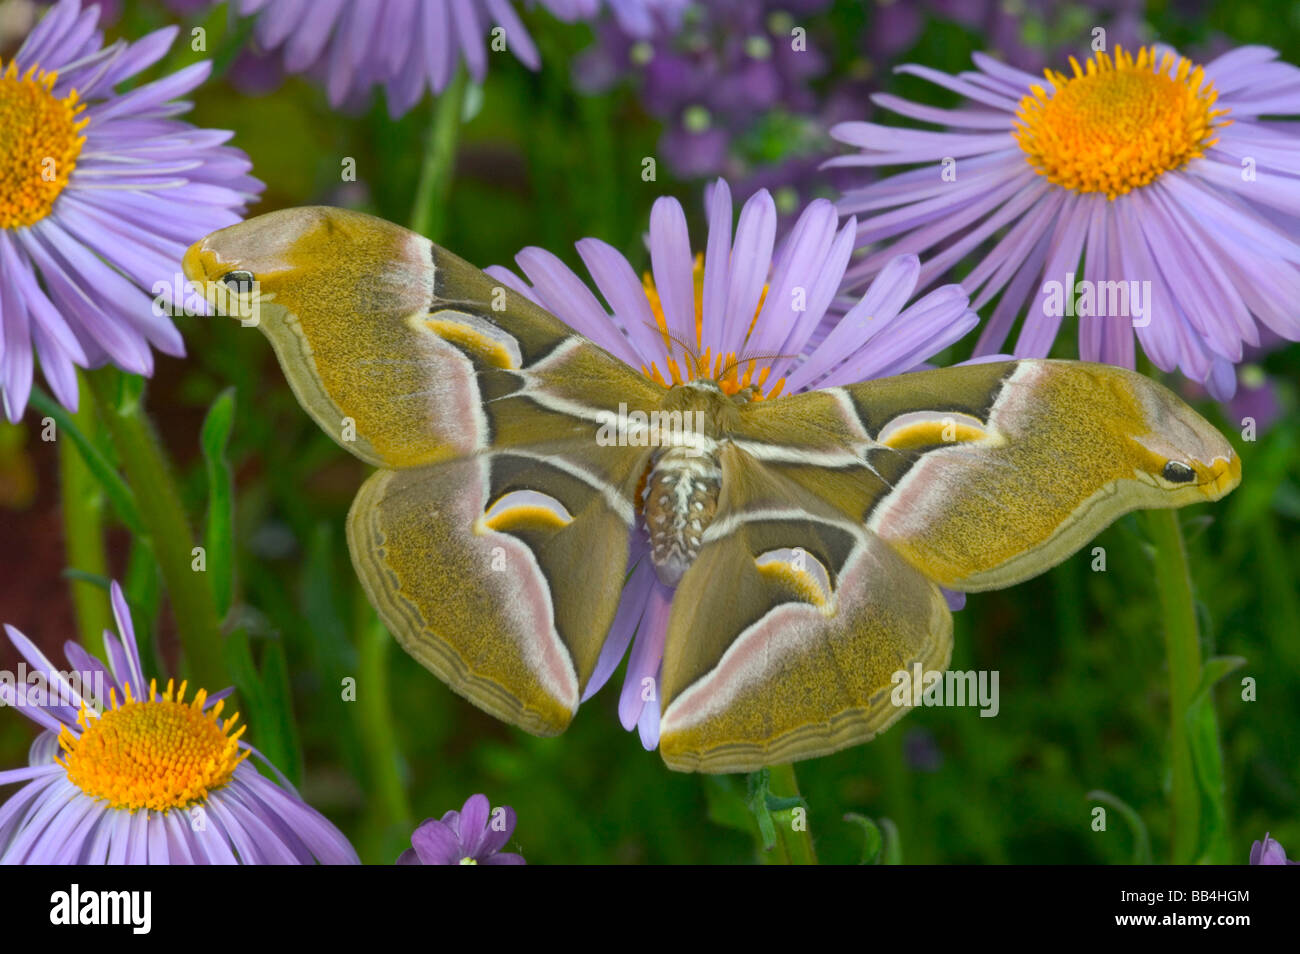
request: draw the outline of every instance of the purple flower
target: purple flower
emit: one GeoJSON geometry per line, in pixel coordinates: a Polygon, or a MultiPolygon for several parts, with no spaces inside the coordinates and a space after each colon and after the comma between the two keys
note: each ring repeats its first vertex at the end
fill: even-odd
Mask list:
{"type": "Polygon", "coordinates": [[[1272,839],[1268,832],[1262,841],[1253,842],[1250,854],[1249,864],[1253,866],[1258,865],[1294,865],[1299,863],[1287,859],[1284,849],[1278,842],[1272,839]]]}
{"type": "Polygon", "coordinates": [[[220,718],[229,689],[208,696],[201,688],[187,700],[185,682],[158,692],[155,680],[145,681],[129,610],[119,585],[113,583],[111,599],[120,638],[104,632],[107,665],[70,640],[64,649],[71,671],[59,671],[22,632],[6,625],[8,637],[31,670],[0,679],[0,707],[13,706],[43,729],[29,751],[29,767],[0,772],[0,786],[22,781],[24,786],[0,806],[0,864],[357,864],[357,855],[341,832],[302,800],[273,765],[240,738],[245,727],[234,728],[238,715],[220,718]],[[278,785],[245,762],[251,752],[281,779],[278,785]]]}
{"type": "Polygon", "coordinates": [[[795,17],[817,13],[829,6],[829,0],[719,0],[690,8],[681,31],[661,30],[652,34],[635,34],[616,24],[605,24],[598,31],[598,42],[575,63],[575,79],[579,88],[599,92],[625,75],[639,78],[642,99],[648,111],[666,122],[658,150],[680,176],[714,175],[726,169],[734,141],[752,130],[765,113],[775,110],[795,115],[813,111],[818,101],[809,84],[826,70],[826,61],[805,34],[793,35],[801,24],[795,17]]]}
{"type": "Polygon", "coordinates": [[[864,123],[841,123],[831,134],[862,152],[830,160],[834,166],[923,166],[848,192],[838,205],[842,214],[869,215],[857,233],[860,247],[886,243],[849,269],[849,286],[875,275],[896,253],[937,251],[921,270],[922,288],[965,259],[975,267],[963,281],[977,308],[998,298],[975,353],[999,351],[1033,295],[1013,352],[1019,357],[1047,355],[1066,315],[1079,315],[1079,357],[1134,367],[1136,341],[1159,369],[1178,369],[1222,400],[1232,394],[1244,347],[1259,344],[1262,327],[1291,340],[1300,339],[1300,240],[1300,184],[1292,174],[1300,137],[1293,124],[1260,118],[1300,112],[1300,71],[1263,46],[1235,49],[1200,68],[1162,49],[1099,55],[1069,76],[1048,71],[1047,82],[977,53],[976,70],[952,76],[919,65],[899,68],[966,97],[973,103],[948,111],[885,95],[873,97],[881,107],[944,128],[937,133],[864,123]]]}
{"type": "MultiPolygon", "coordinates": [[[[184,353],[183,341],[165,309],[154,305],[155,285],[174,281],[182,254],[196,238],[237,221],[244,207],[263,187],[247,174],[251,164],[241,151],[223,145],[232,133],[201,129],[175,118],[189,106],[178,100],[206,79],[211,66],[204,61],[120,95],[114,88],[161,60],[176,34],[176,27],[160,30],[130,44],[120,40],[106,47],[97,28],[98,7],[81,8],[77,0],[63,0],[39,20],[11,62],[0,65],[0,320],[0,383],[6,415],[15,422],[23,413],[32,383],[35,350],[46,382],[61,402],[74,410],[78,399],[75,366],[93,367],[111,362],[132,373],[152,374],[154,348],[177,357],[184,353]]],[[[159,297],[172,305],[176,296],[164,293],[159,297]]]]}
{"type": "MultiPolygon", "coordinates": [[[[313,72],[323,80],[332,106],[362,103],[376,84],[385,88],[390,115],[397,117],[409,111],[430,88],[436,95],[446,88],[463,59],[471,77],[478,83],[486,78],[489,55],[489,34],[531,70],[540,68],[540,54],[510,0],[235,0],[234,7],[240,15],[257,15],[255,36],[265,51],[283,48],[284,68],[291,73],[313,72]]],[[[553,14],[567,23],[597,15],[601,0],[539,0],[553,14]]],[[[609,1],[617,7],[627,7],[630,15],[644,3],[609,1]]]]}
{"type": "MultiPolygon", "coordinates": [[[[527,281],[497,265],[486,272],[544,307],[615,356],[666,386],[701,377],[714,378],[727,394],[753,387],[755,400],[910,371],[969,332],[978,322],[960,285],[944,285],[907,307],[922,267],[914,255],[899,255],[889,262],[860,298],[833,303],[849,260],[857,225],[854,219],[839,228],[834,207],[827,199],[810,202],[781,243],[776,242],[777,208],[765,189],[746,200],[733,234],[733,204],[728,184],[720,179],[707,196],[708,230],[703,253],[693,257],[684,211],[675,198],[659,198],[651,211],[649,237],[650,270],[643,281],[617,249],[596,238],[584,238],[575,246],[609,309],[557,257],[539,248],[525,248],[515,258],[527,281]]],[[[643,527],[634,535],[633,572],[583,700],[590,697],[609,679],[632,644],[618,712],[625,729],[637,726],[646,749],[658,746],[660,705],[642,699],[643,679],[658,679],[673,589],[655,575],[643,527]]]]}
{"type": "Polygon", "coordinates": [[[488,798],[482,794],[474,794],[465,802],[460,812],[451,809],[440,819],[427,819],[416,828],[411,837],[412,848],[404,851],[397,861],[398,865],[522,865],[526,863],[522,855],[500,851],[511,839],[517,820],[512,808],[503,805],[492,811],[488,798]]]}

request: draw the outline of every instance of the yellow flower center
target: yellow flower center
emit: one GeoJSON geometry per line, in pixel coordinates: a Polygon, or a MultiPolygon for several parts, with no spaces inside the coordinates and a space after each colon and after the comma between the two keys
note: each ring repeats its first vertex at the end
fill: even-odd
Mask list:
{"type": "Polygon", "coordinates": [[[46,217],[66,185],[86,140],[81,132],[90,120],[77,118],[84,108],[75,89],[62,99],[55,97],[52,90],[57,78],[54,72],[46,73],[33,66],[20,76],[16,63],[12,61],[0,74],[0,228],[7,229],[30,226],[46,217]]]}
{"type": "Polygon", "coordinates": [[[83,730],[78,737],[65,725],[58,736],[63,755],[58,759],[72,782],[90,797],[107,799],[112,808],[133,812],[139,809],[162,811],[186,806],[204,799],[209,791],[227,784],[248,752],[237,747],[245,727],[232,732],[238,713],[223,722],[219,718],[224,702],[219,700],[207,713],[202,710],[208,693],[201,689],[192,701],[184,703],[185,683],[174,693],[171,680],[160,698],[151,680],[149,700],[133,700],[130,684],[125,686],[125,701],[119,706],[114,689],[110,694],[110,708],[97,717],[83,705],[77,719],[83,730]]]}
{"type": "MultiPolygon", "coordinates": [[[[751,399],[757,401],[777,397],[784,386],[784,378],[778,379],[764,392],[772,367],[758,367],[759,362],[770,356],[739,357],[733,352],[713,354],[711,347],[702,350],[704,256],[697,253],[693,267],[695,318],[694,343],[681,341],[670,332],[657,288],[650,273],[643,274],[643,288],[666,349],[665,371],[661,372],[655,362],[641,369],[645,375],[665,387],[703,378],[713,379],[725,394],[734,395],[746,388],[752,388],[751,399]],[[674,350],[681,350],[685,355],[680,363],[674,356],[674,350]]],[[[746,334],[746,340],[752,334],[768,290],[765,286],[746,334]]]]}
{"type": "Polygon", "coordinates": [[[1071,56],[1072,78],[1051,70],[1044,71],[1052,91],[1037,85],[1021,100],[1015,136],[1030,165],[1056,185],[1081,193],[1102,192],[1112,200],[1199,156],[1217,142],[1217,130],[1228,123],[1225,109],[1213,109],[1218,94],[1204,76],[1203,68],[1167,53],[1158,63],[1155,48],[1142,48],[1135,57],[1117,47],[1114,59],[1101,51],[1082,68],[1071,56]]]}

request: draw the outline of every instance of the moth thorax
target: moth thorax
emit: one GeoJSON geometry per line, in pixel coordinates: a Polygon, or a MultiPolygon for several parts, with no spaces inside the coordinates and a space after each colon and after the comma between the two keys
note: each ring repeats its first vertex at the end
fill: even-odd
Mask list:
{"type": "Polygon", "coordinates": [[[687,447],[675,447],[665,451],[652,466],[643,494],[643,510],[651,548],[651,556],[659,579],[666,585],[675,586],[699,553],[702,537],[715,515],[721,480],[721,470],[716,458],[710,453],[687,447]]]}

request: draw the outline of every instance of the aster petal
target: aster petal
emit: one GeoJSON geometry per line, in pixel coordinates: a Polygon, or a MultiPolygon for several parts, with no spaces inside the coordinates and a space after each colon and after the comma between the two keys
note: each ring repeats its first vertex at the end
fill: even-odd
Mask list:
{"type": "Polygon", "coordinates": [[[0,390],[6,415],[11,422],[18,423],[25,410],[32,383],[34,366],[27,308],[18,294],[15,283],[5,282],[0,289],[0,331],[3,335],[3,346],[0,350],[0,390]]]}
{"type": "Polygon", "coordinates": [[[772,262],[777,222],[775,202],[767,189],[758,191],[745,202],[740,214],[731,256],[723,327],[720,348],[740,354],[744,350],[745,340],[763,297],[772,262]]]}
{"type": "Polygon", "coordinates": [[[702,323],[702,346],[712,352],[717,352],[722,345],[723,323],[714,319],[726,313],[726,298],[729,280],[732,233],[732,205],[730,189],[725,180],[719,178],[713,185],[706,200],[708,208],[708,224],[701,303],[702,314],[710,317],[702,323]]]}
{"type": "Polygon", "coordinates": [[[798,317],[796,291],[807,297],[807,276],[816,276],[826,261],[836,237],[837,214],[832,203],[820,198],[809,204],[794,225],[774,265],[769,290],[754,328],[745,346],[747,353],[766,354],[778,352],[798,317]]]}
{"type": "Polygon", "coordinates": [[[899,255],[889,261],[872,282],[860,300],[836,321],[819,346],[796,368],[787,376],[786,388],[793,393],[813,387],[823,376],[865,345],[891,319],[901,310],[915,289],[920,269],[919,259],[913,255],[899,255]]]}
{"type": "MultiPolygon", "coordinates": [[[[1080,259],[1089,218],[1088,204],[1076,195],[1071,195],[1066,201],[1059,218],[1045,272],[1053,281],[1064,282],[1067,273],[1076,273],[1080,259]]],[[[1013,353],[1019,358],[1044,356],[1048,353],[1064,316],[1049,315],[1046,305],[1048,293],[1045,289],[1039,292],[1027,314],[1013,353]]],[[[1069,289],[1065,294],[1072,294],[1073,290],[1069,289]]]]}
{"type": "Polygon", "coordinates": [[[255,792],[260,800],[268,806],[276,818],[283,819],[288,828],[296,835],[319,862],[327,865],[360,864],[355,850],[342,833],[314,808],[263,777],[250,767],[241,776],[242,782],[255,792]]]}
{"type": "MultiPolygon", "coordinates": [[[[51,684],[47,688],[50,695],[69,700],[70,704],[48,704],[45,708],[58,717],[60,712],[65,713],[71,712],[74,719],[76,710],[85,701],[82,695],[47,657],[23,634],[15,628],[6,624],[5,629],[10,641],[35,669],[39,670],[51,684]]],[[[59,720],[67,722],[67,718],[59,720]]]]}
{"type": "Polygon", "coordinates": [[[541,63],[540,55],[532,39],[511,5],[505,0],[487,0],[487,10],[495,24],[504,29],[508,47],[523,64],[534,71],[539,70],[541,63]]]}
{"type": "Polygon", "coordinates": [[[643,615],[650,588],[654,579],[654,572],[647,553],[636,563],[624,586],[617,611],[581,700],[583,703],[602,688],[615,671],[625,655],[643,615]]]}
{"type": "MultiPolygon", "coordinates": [[[[1006,112],[968,109],[942,109],[915,103],[891,94],[875,93],[870,96],[871,101],[881,108],[911,118],[940,125],[962,128],[1006,130],[1009,126],[1006,112]]],[[[833,127],[830,134],[837,139],[833,127]]]]}
{"type": "Polygon", "coordinates": [[[485,24],[480,23],[477,8],[470,0],[450,0],[453,24],[457,35],[460,48],[470,75],[477,82],[482,82],[486,75],[487,68],[485,47],[482,40],[482,35],[486,30],[485,24]]]}
{"type": "Polygon", "coordinates": [[[41,766],[39,772],[32,773],[30,781],[6,801],[0,804],[0,864],[13,863],[7,860],[9,846],[15,833],[21,829],[39,804],[48,799],[47,793],[56,788],[65,777],[62,768],[57,766],[41,766]]]}
{"type": "Polygon", "coordinates": [[[636,357],[626,338],[622,335],[586,285],[554,255],[540,248],[528,247],[518,253],[516,260],[533,286],[543,306],[580,334],[588,338],[626,363],[635,365],[636,357]]]}
{"type": "Polygon", "coordinates": [[[641,283],[627,260],[609,244],[597,239],[587,238],[576,243],[576,248],[602,295],[611,308],[624,333],[630,341],[639,361],[629,362],[635,367],[640,364],[647,365],[663,357],[663,340],[657,331],[653,314],[641,283]]]}
{"type": "MultiPolygon", "coordinates": [[[[26,235],[25,247],[39,271],[54,304],[67,316],[75,316],[76,324],[72,326],[84,346],[87,338],[105,351],[116,365],[132,373],[147,375],[152,374],[153,362],[147,343],[121,315],[120,309],[115,302],[103,301],[98,305],[70,275],[69,270],[52,253],[38,234],[26,235]],[[110,314],[104,315],[105,309],[112,309],[110,314]]],[[[130,293],[132,299],[139,298],[134,288],[130,293]]]]}
{"type": "Polygon", "coordinates": [[[125,654],[125,670],[115,668],[115,673],[122,682],[131,681],[138,692],[143,692],[147,684],[143,671],[130,610],[123,591],[115,579],[110,586],[110,601],[117,628],[125,654]]]}
{"type": "Polygon", "coordinates": [[[169,861],[172,865],[193,865],[198,863],[189,833],[188,821],[182,821],[182,813],[178,811],[163,812],[160,824],[165,831],[169,861]]]}
{"type": "Polygon", "coordinates": [[[805,308],[802,314],[796,314],[796,320],[789,334],[777,349],[784,357],[778,358],[771,363],[773,377],[780,377],[797,359],[797,355],[802,353],[813,331],[823,318],[839,286],[852,251],[856,232],[856,220],[851,216],[835,238],[811,284],[806,290],[805,308]]]}
{"type": "Polygon", "coordinates": [[[906,64],[895,68],[894,72],[916,76],[970,99],[1009,113],[1014,113],[1018,107],[1018,102],[1004,95],[999,95],[981,88],[977,85],[966,80],[951,76],[938,70],[915,64],[906,64]]]}
{"type": "Polygon", "coordinates": [[[689,234],[683,209],[676,199],[661,196],[653,205],[650,218],[650,246],[653,276],[660,298],[668,330],[681,341],[694,346],[696,342],[696,314],[694,300],[693,267],[689,234]]]}
{"type": "Polygon", "coordinates": [[[673,590],[656,579],[651,587],[643,616],[634,641],[619,702],[619,717],[624,728],[629,730],[640,721],[646,702],[644,698],[647,679],[651,680],[650,687],[656,699],[658,695],[658,677],[662,659],[673,590]]]}
{"type": "Polygon", "coordinates": [[[85,365],[87,358],[84,350],[64,318],[51,303],[37,283],[29,260],[15,246],[15,241],[6,230],[0,230],[0,266],[27,308],[29,313],[61,350],[79,364],[85,365]]]}
{"type": "Polygon", "coordinates": [[[102,122],[117,116],[146,113],[198,87],[211,74],[211,61],[201,61],[162,78],[99,104],[90,105],[85,113],[92,118],[92,122],[102,122]]]}
{"type": "MultiPolygon", "coordinates": [[[[974,349],[974,356],[986,356],[1000,351],[1008,336],[1012,325],[1032,293],[1038,288],[1054,230],[1044,227],[1038,234],[1037,240],[1021,263],[1009,258],[1014,276],[1001,296],[997,305],[984,327],[974,349]]],[[[972,306],[976,309],[982,307],[983,293],[972,306]]],[[[1051,217],[1055,217],[1058,208],[1052,208],[1051,217]]],[[[1061,195],[1057,197],[1063,204],[1065,196],[1061,195]]]]}

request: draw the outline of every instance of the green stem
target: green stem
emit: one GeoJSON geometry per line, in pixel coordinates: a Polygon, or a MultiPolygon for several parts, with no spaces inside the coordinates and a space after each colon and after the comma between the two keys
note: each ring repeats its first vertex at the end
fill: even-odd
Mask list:
{"type": "MultiPolygon", "coordinates": [[[[803,813],[803,822],[797,830],[793,823],[793,812],[782,812],[784,824],[778,825],[779,841],[784,845],[789,864],[798,865],[814,865],[818,863],[813,845],[806,812],[803,813]]],[[[793,764],[777,765],[770,768],[770,789],[773,795],[782,798],[801,797],[796,774],[793,764]]]]}
{"type": "Polygon", "coordinates": [[[373,615],[364,597],[358,597],[358,604],[367,618],[360,626],[358,653],[357,699],[360,735],[367,741],[364,748],[376,797],[372,812],[380,830],[396,827],[407,829],[411,828],[412,811],[401,774],[401,756],[389,702],[391,695],[388,674],[388,663],[392,639],[383,624],[373,615]]]}
{"type": "Polygon", "coordinates": [[[446,208],[454,169],[456,148],[467,86],[467,75],[464,69],[458,69],[451,82],[437,98],[424,149],[424,160],[416,190],[410,223],[413,231],[435,240],[442,240],[445,226],[446,208]]]}
{"type": "Polygon", "coordinates": [[[89,374],[100,420],[106,425],[136,500],[148,540],[163,577],[184,656],[183,670],[192,683],[213,691],[231,684],[222,659],[221,635],[209,585],[203,575],[193,569],[195,540],[168,458],[145,413],[140,395],[123,395],[122,385],[132,380],[110,367],[89,374]]]}
{"type": "Polygon", "coordinates": [[[1150,510],[1142,514],[1145,531],[1155,547],[1155,575],[1165,632],[1165,641],[1170,683],[1171,731],[1171,766],[1172,858],[1174,863],[1186,864],[1194,861],[1199,837],[1201,804],[1192,757],[1191,742],[1187,714],[1203,673],[1195,606],[1187,556],[1177,512],[1173,510],[1150,510]]]}
{"type": "MultiPolygon", "coordinates": [[[[71,439],[59,439],[58,444],[61,478],[61,505],[64,528],[65,558],[68,567],[102,579],[109,578],[105,544],[103,507],[105,499],[99,483],[86,465],[82,452],[71,439]]],[[[93,656],[104,659],[103,632],[114,627],[108,593],[100,586],[85,580],[74,579],[69,583],[82,645],[93,656]]],[[[72,417],[83,434],[94,434],[96,426],[93,399],[82,375],[78,374],[79,394],[78,411],[72,417]]]]}

